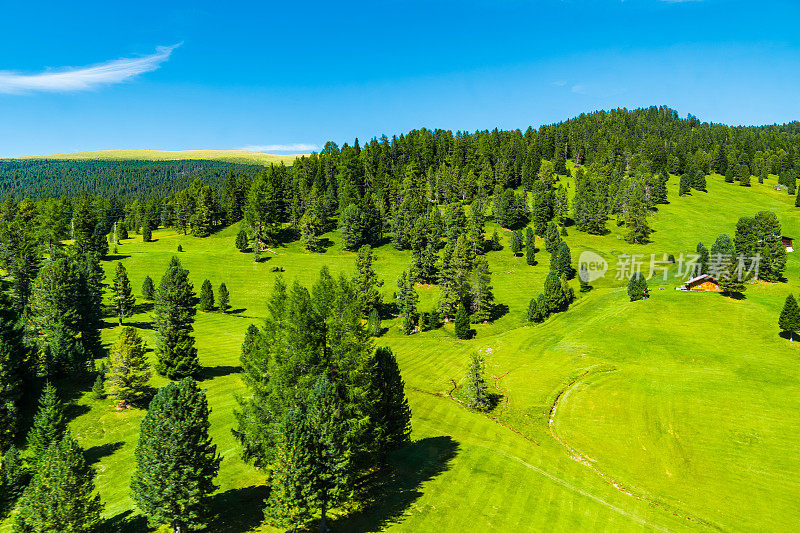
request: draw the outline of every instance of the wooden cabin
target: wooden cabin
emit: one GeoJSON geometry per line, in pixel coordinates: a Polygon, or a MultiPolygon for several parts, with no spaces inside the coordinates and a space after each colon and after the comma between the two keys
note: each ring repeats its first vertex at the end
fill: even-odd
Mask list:
{"type": "Polygon", "coordinates": [[[707,274],[703,274],[689,280],[681,286],[677,288],[677,290],[690,291],[711,291],[716,292],[720,291],[718,282],[715,278],[707,274]]]}
{"type": "Polygon", "coordinates": [[[786,249],[786,252],[793,252],[793,238],[786,236],[781,236],[781,240],[786,249]]]}

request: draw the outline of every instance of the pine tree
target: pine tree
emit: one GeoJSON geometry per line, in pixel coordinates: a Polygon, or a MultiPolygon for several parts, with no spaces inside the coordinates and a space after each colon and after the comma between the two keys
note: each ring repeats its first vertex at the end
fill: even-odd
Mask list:
{"type": "Polygon", "coordinates": [[[526,263],[532,266],[536,264],[535,257],[535,238],[533,230],[529,225],[526,229],[525,249],[526,253],[526,263]]]}
{"type": "Polygon", "coordinates": [[[791,341],[793,341],[794,334],[800,331],[800,309],[794,296],[791,294],[786,297],[785,303],[779,317],[778,323],[780,328],[784,333],[788,333],[791,341]]]}
{"type": "Polygon", "coordinates": [[[237,234],[235,241],[235,246],[240,252],[244,252],[247,248],[249,243],[247,232],[242,228],[237,234]]]}
{"type": "Polygon", "coordinates": [[[484,253],[484,239],[483,235],[485,230],[485,217],[484,215],[485,207],[481,199],[477,199],[470,205],[469,214],[469,234],[474,256],[484,253]]]}
{"type": "Polygon", "coordinates": [[[381,321],[379,313],[377,309],[372,309],[368,317],[367,324],[367,333],[372,337],[378,337],[380,334],[382,329],[381,326],[381,321]]]}
{"type": "Polygon", "coordinates": [[[207,278],[201,286],[201,289],[198,303],[200,310],[205,312],[213,310],[214,304],[214,296],[212,287],[210,282],[207,278]]]}
{"type": "Polygon", "coordinates": [[[574,276],[574,271],[571,265],[571,252],[566,242],[562,241],[558,245],[557,249],[553,255],[555,259],[555,264],[551,264],[551,270],[556,270],[559,275],[566,275],[569,280],[574,276]]]}
{"type": "Polygon", "coordinates": [[[641,272],[636,272],[630,277],[627,289],[627,291],[631,302],[647,298],[648,294],[647,284],[646,280],[641,272]]]}
{"type": "Polygon", "coordinates": [[[471,336],[470,323],[470,317],[464,305],[459,306],[455,316],[455,334],[458,339],[467,339],[471,336]]]}
{"type": "Polygon", "coordinates": [[[224,282],[219,285],[218,291],[218,298],[219,296],[218,306],[219,310],[225,313],[231,308],[229,302],[230,297],[229,292],[225,283],[224,282]]]}
{"type": "Polygon", "coordinates": [[[358,304],[363,317],[368,317],[373,309],[380,310],[381,296],[378,288],[382,286],[382,282],[378,279],[373,267],[376,257],[372,249],[369,245],[364,245],[359,250],[355,266],[355,276],[353,280],[353,284],[357,294],[358,304]]]}
{"type": "Polygon", "coordinates": [[[49,381],[44,388],[39,401],[39,408],[34,417],[33,424],[27,436],[28,452],[35,462],[41,457],[51,444],[60,440],[66,432],[66,422],[64,418],[64,409],[58,397],[56,389],[49,381]]]}
{"type": "Polygon", "coordinates": [[[152,229],[150,224],[149,219],[144,219],[142,223],[142,236],[143,242],[152,242],[152,229]]]}
{"type": "Polygon", "coordinates": [[[298,407],[288,412],[280,426],[271,468],[272,472],[269,497],[267,498],[264,513],[266,521],[274,527],[294,532],[302,525],[313,517],[314,496],[311,489],[314,480],[312,468],[314,447],[304,414],[298,407]]]}
{"type": "Polygon", "coordinates": [[[56,442],[52,443],[40,457],[30,484],[24,491],[18,502],[18,510],[14,523],[14,532],[62,532],[89,533],[96,530],[100,523],[103,506],[95,490],[93,469],[87,465],[82,450],[71,436],[67,434],[56,442]]]}
{"type": "Polygon", "coordinates": [[[102,374],[98,374],[93,384],[91,391],[91,396],[93,399],[100,400],[105,398],[106,396],[104,384],[104,378],[102,374]]]}
{"type": "Polygon", "coordinates": [[[691,183],[689,173],[685,173],[680,176],[679,189],[679,196],[684,196],[691,193],[691,183]]]}
{"type": "Polygon", "coordinates": [[[371,365],[372,369],[370,382],[371,394],[370,404],[373,410],[370,418],[378,463],[384,465],[390,452],[400,449],[410,443],[411,425],[411,412],[404,391],[404,384],[397,361],[390,348],[386,347],[379,347],[375,352],[371,365]]]}
{"type": "Polygon", "coordinates": [[[545,241],[545,248],[548,253],[553,253],[557,249],[558,245],[562,240],[559,234],[557,226],[552,222],[548,222],[547,229],[544,237],[545,241]]]}
{"type": "Polygon", "coordinates": [[[113,282],[114,304],[115,311],[119,321],[119,326],[122,326],[122,318],[131,316],[133,312],[135,303],[135,299],[132,293],[131,285],[127,275],[127,270],[121,262],[118,261],[113,282]]]}
{"type": "Polygon", "coordinates": [[[160,389],[151,402],[141,425],[139,438],[135,453],[136,467],[131,482],[132,497],[152,525],[169,524],[174,533],[184,533],[201,525],[209,510],[210,496],[215,491],[214,479],[218,472],[221,458],[217,453],[209,435],[209,409],[205,394],[191,378],[185,378],[177,383],[171,382],[160,389]]]}
{"type": "Polygon", "coordinates": [[[177,379],[198,374],[200,368],[193,337],[191,335],[195,312],[193,287],[188,280],[188,271],[182,268],[179,263],[167,269],[160,283],[154,309],[154,324],[156,335],[156,353],[158,360],[156,369],[158,373],[170,379],[177,379]]]}
{"type": "Polygon", "coordinates": [[[544,289],[543,293],[546,304],[545,308],[548,314],[549,314],[561,311],[565,309],[567,304],[566,299],[558,273],[556,271],[550,270],[544,284],[544,289]]]}
{"type": "Polygon", "coordinates": [[[491,274],[487,261],[484,257],[480,257],[475,262],[472,274],[471,293],[471,299],[472,321],[475,323],[482,323],[491,320],[492,314],[494,307],[494,297],[491,284],[491,274]]]}
{"type": "Polygon", "coordinates": [[[14,303],[4,292],[0,291],[0,449],[6,449],[11,443],[16,434],[19,420],[19,410],[23,389],[23,369],[26,362],[27,351],[23,342],[24,332],[19,320],[19,314],[15,308],[14,303]]]}
{"type": "Polygon", "coordinates": [[[4,453],[2,459],[2,466],[0,466],[0,515],[4,515],[13,507],[27,485],[29,481],[30,475],[25,466],[24,462],[18,449],[12,444],[4,453]]]}
{"type": "Polygon", "coordinates": [[[144,279],[141,291],[142,296],[145,300],[152,301],[155,299],[155,289],[154,284],[152,278],[148,275],[144,279]]]}
{"type": "Polygon", "coordinates": [[[512,232],[511,241],[511,249],[514,256],[516,256],[522,251],[524,246],[523,242],[523,238],[521,230],[516,230],[512,232]]]}
{"type": "Polygon", "coordinates": [[[364,242],[364,229],[362,223],[362,215],[359,207],[355,204],[350,204],[341,212],[339,223],[341,230],[343,247],[348,250],[357,250],[364,242]]]}
{"type": "Polygon", "coordinates": [[[146,347],[144,341],[135,329],[131,327],[125,327],[122,331],[110,354],[110,367],[107,374],[108,390],[108,395],[119,402],[138,404],[148,392],[148,383],[150,376],[150,368],[146,353],[146,347]]]}
{"type": "Polygon", "coordinates": [[[400,290],[398,297],[398,307],[400,311],[401,319],[401,328],[404,334],[409,335],[414,332],[417,315],[417,305],[419,298],[414,287],[414,281],[408,273],[403,272],[398,282],[398,286],[400,290]]]}
{"type": "Polygon", "coordinates": [[[698,256],[697,263],[697,270],[696,275],[704,274],[708,274],[709,256],[709,252],[702,242],[697,244],[696,251],[698,256]]]}
{"type": "Polygon", "coordinates": [[[485,377],[485,361],[478,353],[473,353],[466,377],[467,382],[466,387],[467,400],[470,406],[475,409],[481,411],[486,411],[490,406],[490,400],[487,383],[485,377]]]}
{"type": "Polygon", "coordinates": [[[537,323],[544,321],[544,317],[543,310],[539,306],[539,301],[536,296],[530,300],[527,313],[527,317],[528,321],[537,323]]]}

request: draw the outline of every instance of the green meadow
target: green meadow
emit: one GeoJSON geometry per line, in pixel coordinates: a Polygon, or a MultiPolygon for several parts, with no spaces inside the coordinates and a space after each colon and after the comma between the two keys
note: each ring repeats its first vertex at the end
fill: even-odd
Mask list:
{"type": "MultiPolygon", "coordinates": [[[[439,330],[403,336],[394,321],[384,321],[385,333],[376,344],[390,346],[399,361],[413,415],[413,444],[391,458],[392,479],[375,490],[374,503],[366,508],[335,511],[332,531],[360,532],[529,531],[793,531],[800,519],[797,503],[800,492],[800,345],[780,337],[776,321],[787,293],[800,293],[799,253],[789,254],[786,283],[748,285],[744,299],[734,300],[715,293],[678,293],[674,266],[666,279],[650,279],[651,298],[629,303],[625,281],[615,279],[619,254],[690,255],[700,240],[709,247],[721,232],[733,235],[737,218],[767,209],[777,213],[785,235],[800,237],[800,210],[786,192],[774,191],[775,177],[746,189],[714,175],[708,177],[708,192],[678,198],[676,177],[669,181],[670,202],[651,217],[652,243],[634,246],[626,243],[614,220],[609,221],[610,234],[595,237],[568,227],[574,266],[581,251],[592,250],[609,260],[610,270],[588,293],[579,293],[577,279],[572,282],[579,299],[567,310],[536,326],[526,322],[527,302],[541,292],[550,261],[541,243],[535,267],[510,253],[510,233],[489,223],[486,231],[498,230],[505,249],[488,253],[495,299],[505,310],[493,323],[476,325],[473,340],[457,340],[451,323],[439,330]],[[449,396],[463,379],[471,353],[483,352],[492,389],[503,397],[489,415],[470,411],[449,396]]],[[[133,235],[117,249],[137,293],[146,274],[158,282],[173,255],[179,256],[197,291],[205,278],[216,288],[224,281],[231,293],[232,313],[197,312],[195,331],[211,413],[212,436],[223,458],[209,532],[274,531],[261,525],[264,475],[242,461],[233,435],[235,395],[247,393],[239,376],[239,351],[246,327],[264,319],[266,299],[281,266],[285,280],[310,284],[324,265],[336,273],[352,274],[356,254],[342,249],[338,231],[324,235],[334,243],[324,253],[308,254],[297,241],[274,250],[259,264],[233,246],[238,227],[228,227],[205,239],[158,230],[150,244],[133,235]]],[[[70,427],[97,471],[97,485],[105,505],[106,531],[149,531],[128,494],[142,410],[117,410],[110,401],[91,399],[88,386],[76,392],[70,427]]],[[[391,301],[399,274],[410,265],[410,254],[386,245],[376,248],[384,301],[391,301]]],[[[137,313],[126,322],[137,327],[152,348],[151,308],[139,298],[137,313]]],[[[419,286],[420,311],[430,310],[438,298],[438,288],[419,286]]],[[[104,343],[113,343],[121,330],[109,316],[102,331],[104,343]]],[[[104,262],[108,283],[116,263],[104,262]]],[[[164,378],[153,377],[153,385],[164,385],[164,378]]]]}

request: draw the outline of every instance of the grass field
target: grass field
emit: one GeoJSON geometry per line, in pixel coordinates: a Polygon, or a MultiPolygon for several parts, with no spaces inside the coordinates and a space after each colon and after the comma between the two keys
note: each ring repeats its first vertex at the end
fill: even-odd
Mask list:
{"type": "MultiPolygon", "coordinates": [[[[748,285],[745,300],[732,300],[715,293],[686,293],[673,290],[679,280],[651,280],[651,299],[629,303],[624,282],[614,279],[614,267],[568,310],[537,326],[524,320],[529,299],[541,291],[549,259],[543,250],[533,268],[509,252],[509,233],[490,224],[486,231],[499,230],[506,248],[488,254],[496,300],[509,310],[492,324],[477,325],[473,341],[457,340],[450,324],[441,330],[403,337],[393,323],[378,343],[391,346],[400,363],[413,416],[413,445],[393,458],[395,478],[383,488],[378,506],[333,520],[333,531],[361,532],[386,530],[400,532],[493,531],[793,531],[799,521],[800,421],[800,345],[778,337],[777,318],[786,294],[800,291],[797,253],[788,255],[787,283],[748,285]],[[504,398],[491,416],[471,412],[448,397],[453,381],[461,380],[472,351],[484,352],[492,385],[504,398]]],[[[352,272],[355,254],[341,250],[338,232],[327,235],[335,244],[323,254],[307,254],[293,242],[257,265],[233,247],[236,226],[204,239],[156,230],[152,244],[136,236],[118,248],[136,290],[148,274],[158,281],[172,256],[179,255],[197,290],[207,277],[215,287],[227,283],[234,313],[197,313],[196,337],[210,403],[213,438],[223,456],[210,532],[273,531],[260,525],[263,475],[241,461],[232,435],[234,395],[244,391],[238,372],[240,345],[247,325],[262,320],[276,265],[285,268],[284,278],[310,283],[324,264],[336,272],[352,272]]],[[[699,240],[710,246],[720,232],[733,234],[738,217],[769,208],[777,212],[786,235],[800,236],[800,211],[786,193],[773,191],[774,180],[745,189],[710,175],[707,192],[679,198],[674,177],[669,184],[671,202],[654,215],[652,243],[635,247],[626,243],[612,221],[608,236],[589,236],[571,228],[567,238],[575,259],[582,250],[594,250],[611,261],[621,253],[692,253],[699,240]]],[[[78,392],[71,428],[98,470],[97,484],[107,509],[108,531],[148,531],[133,506],[127,490],[142,410],[116,411],[109,402],[90,399],[87,391],[78,392]]],[[[408,266],[411,256],[388,245],[378,248],[376,270],[384,281],[384,300],[390,300],[399,273],[408,266]]],[[[151,347],[150,310],[145,306],[128,322],[140,328],[151,347]]],[[[428,310],[437,299],[437,288],[419,288],[422,310],[428,310]]],[[[120,332],[114,320],[108,317],[102,338],[111,344],[120,332]]],[[[114,261],[104,263],[110,280],[114,261]]]]}
{"type": "Polygon", "coordinates": [[[152,150],[133,150],[110,150],[92,151],[22,157],[10,159],[44,159],[67,160],[131,160],[164,161],[206,159],[234,163],[268,165],[274,163],[283,162],[289,166],[298,155],[290,154],[271,154],[247,150],[190,150],[174,151],[152,150]]]}

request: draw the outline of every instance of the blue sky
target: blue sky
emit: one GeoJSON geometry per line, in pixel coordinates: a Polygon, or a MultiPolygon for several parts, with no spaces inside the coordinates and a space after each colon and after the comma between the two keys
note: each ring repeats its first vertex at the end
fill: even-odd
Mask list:
{"type": "Polygon", "coordinates": [[[0,2],[0,155],[25,155],[99,149],[229,149],[252,147],[268,151],[312,149],[331,139],[339,143],[424,127],[468,130],[536,126],[598,109],[666,105],[704,120],[734,124],[780,123],[800,119],[800,3],[778,0],[758,3],[733,0],[596,0],[390,1],[376,2],[78,2],[0,2]]]}

